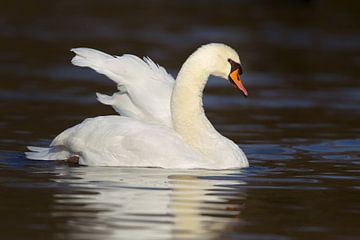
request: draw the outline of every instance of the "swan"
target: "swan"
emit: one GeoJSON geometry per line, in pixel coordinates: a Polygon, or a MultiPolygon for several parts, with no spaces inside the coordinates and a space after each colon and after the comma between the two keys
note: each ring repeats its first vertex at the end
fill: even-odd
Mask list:
{"type": "Polygon", "coordinates": [[[81,123],[65,130],[56,137],[47,148],[28,146],[27,158],[35,160],[60,160],[75,161],[80,165],[101,166],[149,167],[181,169],[197,168],[208,169],[226,169],[246,167],[249,165],[246,155],[234,142],[220,134],[213,126],[207,118],[203,108],[202,97],[204,88],[209,76],[213,75],[227,80],[246,96],[248,94],[240,79],[242,71],[238,54],[229,46],[219,43],[212,43],[201,46],[189,56],[182,66],[175,81],[164,69],[145,56],[143,60],[133,55],[127,54],[120,56],[113,56],[94,49],[86,48],[75,48],[70,50],[75,53],[71,64],[82,67],[88,67],[106,76],[115,82],[119,91],[110,96],[103,94],[97,93],[97,99],[103,104],[112,106],[120,115],[100,116],[86,119],[81,123]]]}

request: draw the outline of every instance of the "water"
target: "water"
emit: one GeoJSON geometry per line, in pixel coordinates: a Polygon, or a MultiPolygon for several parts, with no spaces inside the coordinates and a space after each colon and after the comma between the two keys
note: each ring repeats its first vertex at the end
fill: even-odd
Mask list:
{"type": "Polygon", "coordinates": [[[278,239],[358,239],[360,210],[360,101],[359,68],[360,62],[359,3],[355,1],[258,1],[175,1],[171,3],[139,1],[135,5],[130,1],[62,1],[58,3],[47,1],[11,1],[0,9],[0,104],[1,108],[0,129],[0,239],[278,239]],[[221,171],[83,167],[56,162],[28,161],[23,154],[26,145],[47,145],[58,133],[88,117],[113,114],[113,110],[96,102],[94,92],[111,93],[114,89],[112,82],[91,71],[71,66],[69,48],[81,46],[93,47],[115,54],[130,53],[149,56],[175,75],[184,60],[199,45],[213,41],[224,42],[239,50],[244,70],[243,81],[249,92],[249,98],[245,99],[227,83],[216,79],[211,79],[206,90],[205,104],[208,116],[220,132],[237,142],[249,157],[251,167],[246,169],[221,171]]]}

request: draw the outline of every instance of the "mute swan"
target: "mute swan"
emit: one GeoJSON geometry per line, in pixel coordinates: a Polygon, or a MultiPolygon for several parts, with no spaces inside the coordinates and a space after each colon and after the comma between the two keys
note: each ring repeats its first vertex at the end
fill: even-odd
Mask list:
{"type": "Polygon", "coordinates": [[[32,152],[26,152],[27,158],[38,160],[75,160],[81,165],[144,167],[224,169],[247,167],[248,161],[242,150],[232,141],[226,138],[217,132],[205,115],[202,102],[203,89],[210,75],[217,76],[228,80],[247,97],[247,92],[240,79],[242,71],[239,57],[235,50],[226,45],[218,43],[212,43],[202,46],[189,56],[178,74],[176,81],[161,67],[148,58],[141,59],[133,55],[112,56],[94,49],[84,48],[70,49],[77,55],[71,60],[74,65],[84,67],[89,67],[100,73],[105,75],[117,83],[119,91],[110,96],[97,93],[98,100],[103,104],[110,105],[122,116],[101,116],[84,120],[83,122],[64,131],[53,140],[49,148],[28,147],[32,152]]]}

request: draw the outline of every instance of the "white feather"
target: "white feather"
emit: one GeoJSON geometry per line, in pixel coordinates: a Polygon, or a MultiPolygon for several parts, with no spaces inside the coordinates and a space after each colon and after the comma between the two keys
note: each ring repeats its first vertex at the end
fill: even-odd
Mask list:
{"type": "Polygon", "coordinates": [[[107,76],[117,84],[119,92],[110,96],[102,94],[97,94],[99,101],[104,104],[112,106],[119,114],[140,120],[158,123],[171,127],[170,101],[174,83],[174,79],[167,73],[165,69],[157,65],[149,58],[142,60],[134,55],[126,54],[122,56],[112,56],[94,49],[84,48],[77,48],[70,50],[77,54],[72,60],[73,65],[91,68],[98,72],[107,76]]]}

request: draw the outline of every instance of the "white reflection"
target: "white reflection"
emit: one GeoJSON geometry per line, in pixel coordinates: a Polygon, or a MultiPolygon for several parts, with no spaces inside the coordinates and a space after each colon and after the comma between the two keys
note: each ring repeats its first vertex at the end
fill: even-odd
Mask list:
{"type": "Polygon", "coordinates": [[[55,180],[60,184],[64,184],[70,193],[56,194],[53,215],[67,219],[64,227],[66,231],[66,238],[73,239],[83,238],[92,239],[143,239],[209,239],[217,236],[233,221],[237,221],[240,212],[239,205],[245,200],[244,193],[240,187],[243,183],[235,176],[240,174],[239,170],[227,171],[184,170],[174,171],[158,169],[111,168],[80,167],[59,169],[60,176],[55,180]]]}

